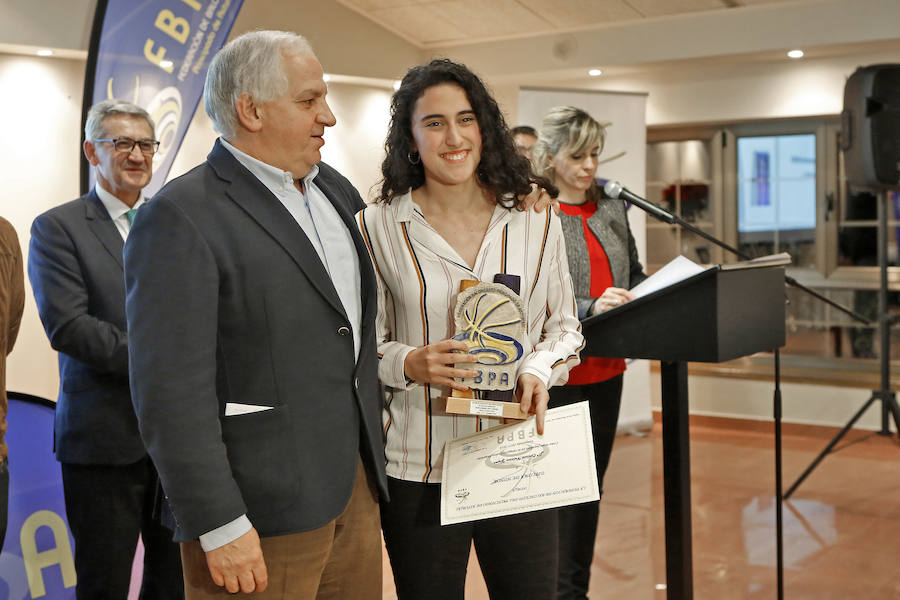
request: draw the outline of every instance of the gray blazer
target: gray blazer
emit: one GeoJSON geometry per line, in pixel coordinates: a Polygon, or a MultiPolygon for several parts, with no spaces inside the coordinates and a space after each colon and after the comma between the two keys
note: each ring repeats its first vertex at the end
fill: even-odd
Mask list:
{"type": "Polygon", "coordinates": [[[80,464],[120,465],[133,463],[147,455],[140,437],[129,389],[122,237],[93,189],[83,197],[54,208],[38,216],[32,224],[28,271],[39,314],[53,349],[58,351],[60,386],[55,413],[54,444],[57,459],[62,462],[80,464]]]}
{"type": "MultiPolygon", "coordinates": [[[[623,200],[603,198],[598,201],[597,211],[587,221],[588,228],[601,244],[609,260],[613,278],[614,287],[629,289],[647,278],[639,261],[635,242],[628,223],[625,204],[623,200]]],[[[565,239],[569,268],[574,286],[579,318],[585,318],[596,298],[590,296],[590,263],[584,231],[580,217],[560,213],[561,224],[565,239]]]]}
{"type": "Polygon", "coordinates": [[[340,515],[351,496],[357,464],[361,456],[375,484],[387,495],[381,419],[383,397],[377,375],[377,353],[375,337],[376,285],[372,263],[352,216],[365,205],[349,181],[323,162],[315,182],[339,212],[353,239],[359,258],[362,298],[361,346],[357,360],[349,321],[327,271],[302,229],[270,191],[217,142],[205,163],[169,183],[138,213],[124,251],[132,394],[143,439],[156,466],[176,522],[176,541],[192,540],[246,513],[262,537],[313,530],[340,515]],[[234,403],[273,407],[259,412],[226,415],[226,405],[234,403]]]}

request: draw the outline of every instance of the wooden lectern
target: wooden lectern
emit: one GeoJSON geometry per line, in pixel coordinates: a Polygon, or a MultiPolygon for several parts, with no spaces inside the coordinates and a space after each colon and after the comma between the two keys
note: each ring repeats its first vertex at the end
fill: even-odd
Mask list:
{"type": "Polygon", "coordinates": [[[729,270],[727,265],[710,269],[658,291],[634,300],[618,308],[583,320],[583,329],[587,344],[581,355],[661,360],[661,370],[667,599],[691,600],[693,596],[687,362],[722,362],[760,351],[773,350],[785,344],[785,312],[784,269],[780,267],[744,268],[729,270]]]}

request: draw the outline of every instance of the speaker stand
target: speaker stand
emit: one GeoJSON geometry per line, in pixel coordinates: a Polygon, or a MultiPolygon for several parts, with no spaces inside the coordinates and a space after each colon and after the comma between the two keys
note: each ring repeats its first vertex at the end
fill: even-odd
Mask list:
{"type": "Polygon", "coordinates": [[[888,313],[888,260],[887,253],[888,239],[887,216],[887,191],[881,191],[878,195],[878,260],[880,272],[879,305],[880,363],[881,386],[879,390],[874,390],[867,401],[806,469],[784,495],[786,501],[793,493],[848,432],[853,426],[873,404],[880,401],[881,413],[881,428],[877,434],[884,436],[893,435],[890,429],[890,417],[893,416],[895,427],[900,437],[900,407],[890,384],[890,327],[893,320],[888,313]]]}

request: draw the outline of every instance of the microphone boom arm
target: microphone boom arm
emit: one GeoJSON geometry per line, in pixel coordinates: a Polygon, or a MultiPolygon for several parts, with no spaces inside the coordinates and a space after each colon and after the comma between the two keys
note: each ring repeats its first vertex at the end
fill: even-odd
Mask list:
{"type": "MultiPolygon", "coordinates": [[[[709,234],[654,203],[644,199],[623,187],[619,182],[611,180],[605,184],[603,189],[607,196],[616,199],[623,199],[643,210],[658,220],[670,224],[674,224],[695,234],[734,254],[743,260],[751,260],[750,256],[709,234]]],[[[869,324],[874,323],[866,318],[798,282],[792,277],[785,275],[785,280],[787,284],[802,290],[816,298],[849,316],[860,323],[869,324]]]]}

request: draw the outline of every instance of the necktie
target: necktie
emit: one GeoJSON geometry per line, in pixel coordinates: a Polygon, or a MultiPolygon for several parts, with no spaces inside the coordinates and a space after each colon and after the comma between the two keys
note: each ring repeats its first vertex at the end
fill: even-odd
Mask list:
{"type": "Polygon", "coordinates": [[[133,208],[126,211],[125,215],[129,223],[130,227],[133,223],[135,215],[138,209],[133,208]]]}

